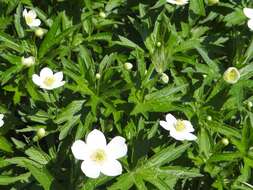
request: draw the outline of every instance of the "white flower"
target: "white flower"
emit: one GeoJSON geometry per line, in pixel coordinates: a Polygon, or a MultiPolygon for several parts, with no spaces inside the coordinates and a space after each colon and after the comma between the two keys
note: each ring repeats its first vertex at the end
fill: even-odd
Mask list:
{"type": "Polygon", "coordinates": [[[179,5],[183,5],[188,4],[189,0],[167,0],[168,3],[179,5]]]}
{"type": "Polygon", "coordinates": [[[34,65],[35,63],[35,58],[32,56],[28,56],[30,57],[23,57],[21,58],[21,62],[23,65],[28,67],[34,65]]]}
{"type": "Polygon", "coordinates": [[[83,160],[81,165],[81,169],[85,175],[91,178],[99,178],[100,172],[107,176],[116,176],[122,174],[122,168],[121,164],[117,159],[121,158],[127,154],[127,146],[123,137],[118,136],[114,137],[107,145],[104,134],[100,131],[95,129],[89,133],[86,139],[86,143],[80,140],[75,141],[71,148],[73,154],[75,158],[79,160],[83,160]]]}
{"type": "Polygon", "coordinates": [[[191,133],[194,132],[194,129],[190,121],[185,120],[177,119],[171,114],[167,114],[166,117],[166,121],[160,121],[160,125],[165,129],[169,131],[170,131],[170,136],[176,139],[177,140],[183,141],[184,140],[196,140],[197,138],[196,136],[191,133]]]}
{"type": "Polygon", "coordinates": [[[63,86],[65,83],[66,82],[61,80],[63,80],[63,74],[62,72],[58,72],[54,74],[50,68],[44,67],[40,72],[40,76],[36,74],[33,74],[32,77],[33,82],[41,88],[43,89],[50,90],[63,86]]]}
{"type": "Polygon", "coordinates": [[[40,19],[36,19],[37,15],[35,11],[33,10],[26,11],[28,10],[26,9],[24,9],[23,14],[24,19],[25,17],[25,21],[28,26],[32,28],[32,27],[36,27],[40,26],[41,22],[40,19]]]}
{"type": "Polygon", "coordinates": [[[4,115],[2,114],[0,114],[0,126],[1,128],[4,124],[4,120],[3,122],[4,115]]]}
{"type": "Polygon", "coordinates": [[[248,25],[248,26],[252,31],[253,29],[253,9],[249,8],[244,8],[243,11],[245,16],[249,18],[248,25]]]}
{"type": "Polygon", "coordinates": [[[227,83],[234,84],[240,79],[240,72],[236,69],[238,68],[232,67],[230,67],[224,72],[223,77],[223,78],[227,83]]]}

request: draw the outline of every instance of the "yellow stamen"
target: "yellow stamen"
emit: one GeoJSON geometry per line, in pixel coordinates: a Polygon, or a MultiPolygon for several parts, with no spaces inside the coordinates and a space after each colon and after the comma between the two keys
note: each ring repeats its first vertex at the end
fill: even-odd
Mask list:
{"type": "Polygon", "coordinates": [[[52,86],[52,85],[55,81],[54,77],[46,77],[43,82],[46,86],[52,86]]]}
{"type": "Polygon", "coordinates": [[[186,127],[183,121],[182,120],[178,120],[176,123],[175,127],[176,131],[181,132],[185,130],[186,128],[186,127]]]}
{"type": "Polygon", "coordinates": [[[30,16],[26,16],[25,18],[26,22],[28,25],[31,24],[32,24],[33,20],[34,19],[30,16]]]}
{"type": "Polygon", "coordinates": [[[92,161],[99,163],[101,163],[106,160],[106,155],[105,151],[101,149],[97,149],[90,157],[92,161]]]}

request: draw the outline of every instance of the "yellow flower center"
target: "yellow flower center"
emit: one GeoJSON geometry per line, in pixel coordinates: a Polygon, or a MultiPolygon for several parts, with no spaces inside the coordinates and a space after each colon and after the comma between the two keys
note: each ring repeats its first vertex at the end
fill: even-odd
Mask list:
{"type": "Polygon", "coordinates": [[[95,162],[100,163],[104,162],[106,159],[106,155],[105,151],[101,149],[97,149],[92,155],[91,153],[91,157],[90,155],[91,160],[95,162]]]}
{"type": "Polygon", "coordinates": [[[227,74],[227,78],[230,80],[236,80],[237,79],[237,75],[238,75],[236,71],[237,70],[232,69],[234,70],[232,70],[227,74]]]}
{"type": "Polygon", "coordinates": [[[178,120],[176,123],[175,127],[176,131],[181,132],[185,130],[186,128],[186,127],[183,121],[182,120],[178,120]]]}
{"type": "Polygon", "coordinates": [[[26,16],[25,18],[26,22],[28,25],[31,24],[32,24],[33,20],[34,19],[30,16],[26,16]]]}
{"type": "Polygon", "coordinates": [[[43,82],[46,86],[52,86],[52,85],[55,81],[54,77],[46,77],[43,82]]]}

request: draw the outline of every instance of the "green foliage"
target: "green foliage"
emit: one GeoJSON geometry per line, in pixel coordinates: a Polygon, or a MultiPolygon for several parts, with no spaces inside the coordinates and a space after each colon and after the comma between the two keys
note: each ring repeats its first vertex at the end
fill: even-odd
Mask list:
{"type": "Polygon", "coordinates": [[[210,6],[207,0],[190,0],[190,4],[183,6],[175,6],[163,0],[132,1],[128,0],[46,0],[42,1],[20,0],[0,0],[0,113],[4,114],[4,125],[0,129],[0,190],[8,190],[93,190],[97,189],[120,190],[154,190],[191,189],[246,190],[253,189],[252,179],[253,159],[253,112],[249,102],[253,102],[253,61],[253,46],[252,33],[247,26],[247,19],[243,13],[243,7],[253,7],[251,0],[222,0],[217,4],[210,6]],[[75,140],[84,139],[93,128],[98,128],[104,132],[109,139],[119,135],[127,139],[128,151],[127,157],[122,158],[123,171],[122,175],[115,177],[100,176],[97,180],[85,177],[80,168],[80,163],[75,160],[70,149],[75,140]],[[169,132],[159,126],[159,120],[163,120],[167,112],[191,121],[198,137],[197,142],[178,142],[169,136],[169,132]],[[51,91],[42,90],[32,82],[32,75],[39,72],[43,67],[48,67],[55,71],[62,71],[66,82],[64,86],[51,91]],[[32,29],[27,26],[22,15],[24,8],[34,9],[42,22],[41,27],[48,32],[41,38],[37,37],[32,29]],[[232,85],[225,82],[222,76],[227,67],[237,67],[242,77],[237,83],[232,85]],[[30,67],[23,66],[20,58],[24,56],[35,56],[36,64],[30,67]],[[38,138],[37,131],[41,128],[46,130],[45,136],[38,138]],[[170,78],[168,84],[161,80],[162,72],[170,78]],[[129,61],[134,67],[128,71],[123,65],[129,61]],[[100,74],[100,78],[96,78],[96,74],[100,74]]]}

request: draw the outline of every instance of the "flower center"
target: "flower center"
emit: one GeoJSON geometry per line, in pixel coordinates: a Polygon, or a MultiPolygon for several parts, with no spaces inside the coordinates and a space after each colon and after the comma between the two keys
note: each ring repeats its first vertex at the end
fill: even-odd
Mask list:
{"type": "Polygon", "coordinates": [[[46,86],[52,86],[52,85],[55,81],[54,77],[46,77],[43,82],[46,86]]]}
{"type": "Polygon", "coordinates": [[[106,159],[106,155],[105,151],[101,149],[97,149],[94,153],[92,153],[90,157],[92,161],[99,163],[101,163],[105,161],[106,159]]]}
{"type": "Polygon", "coordinates": [[[182,120],[178,120],[176,123],[175,127],[176,131],[181,132],[185,130],[186,128],[184,122],[182,120]]]}
{"type": "Polygon", "coordinates": [[[34,19],[30,16],[26,16],[25,19],[27,24],[32,24],[33,20],[34,19]]]}
{"type": "Polygon", "coordinates": [[[236,80],[237,76],[237,72],[235,70],[231,70],[228,74],[227,76],[229,80],[236,80]]]}

